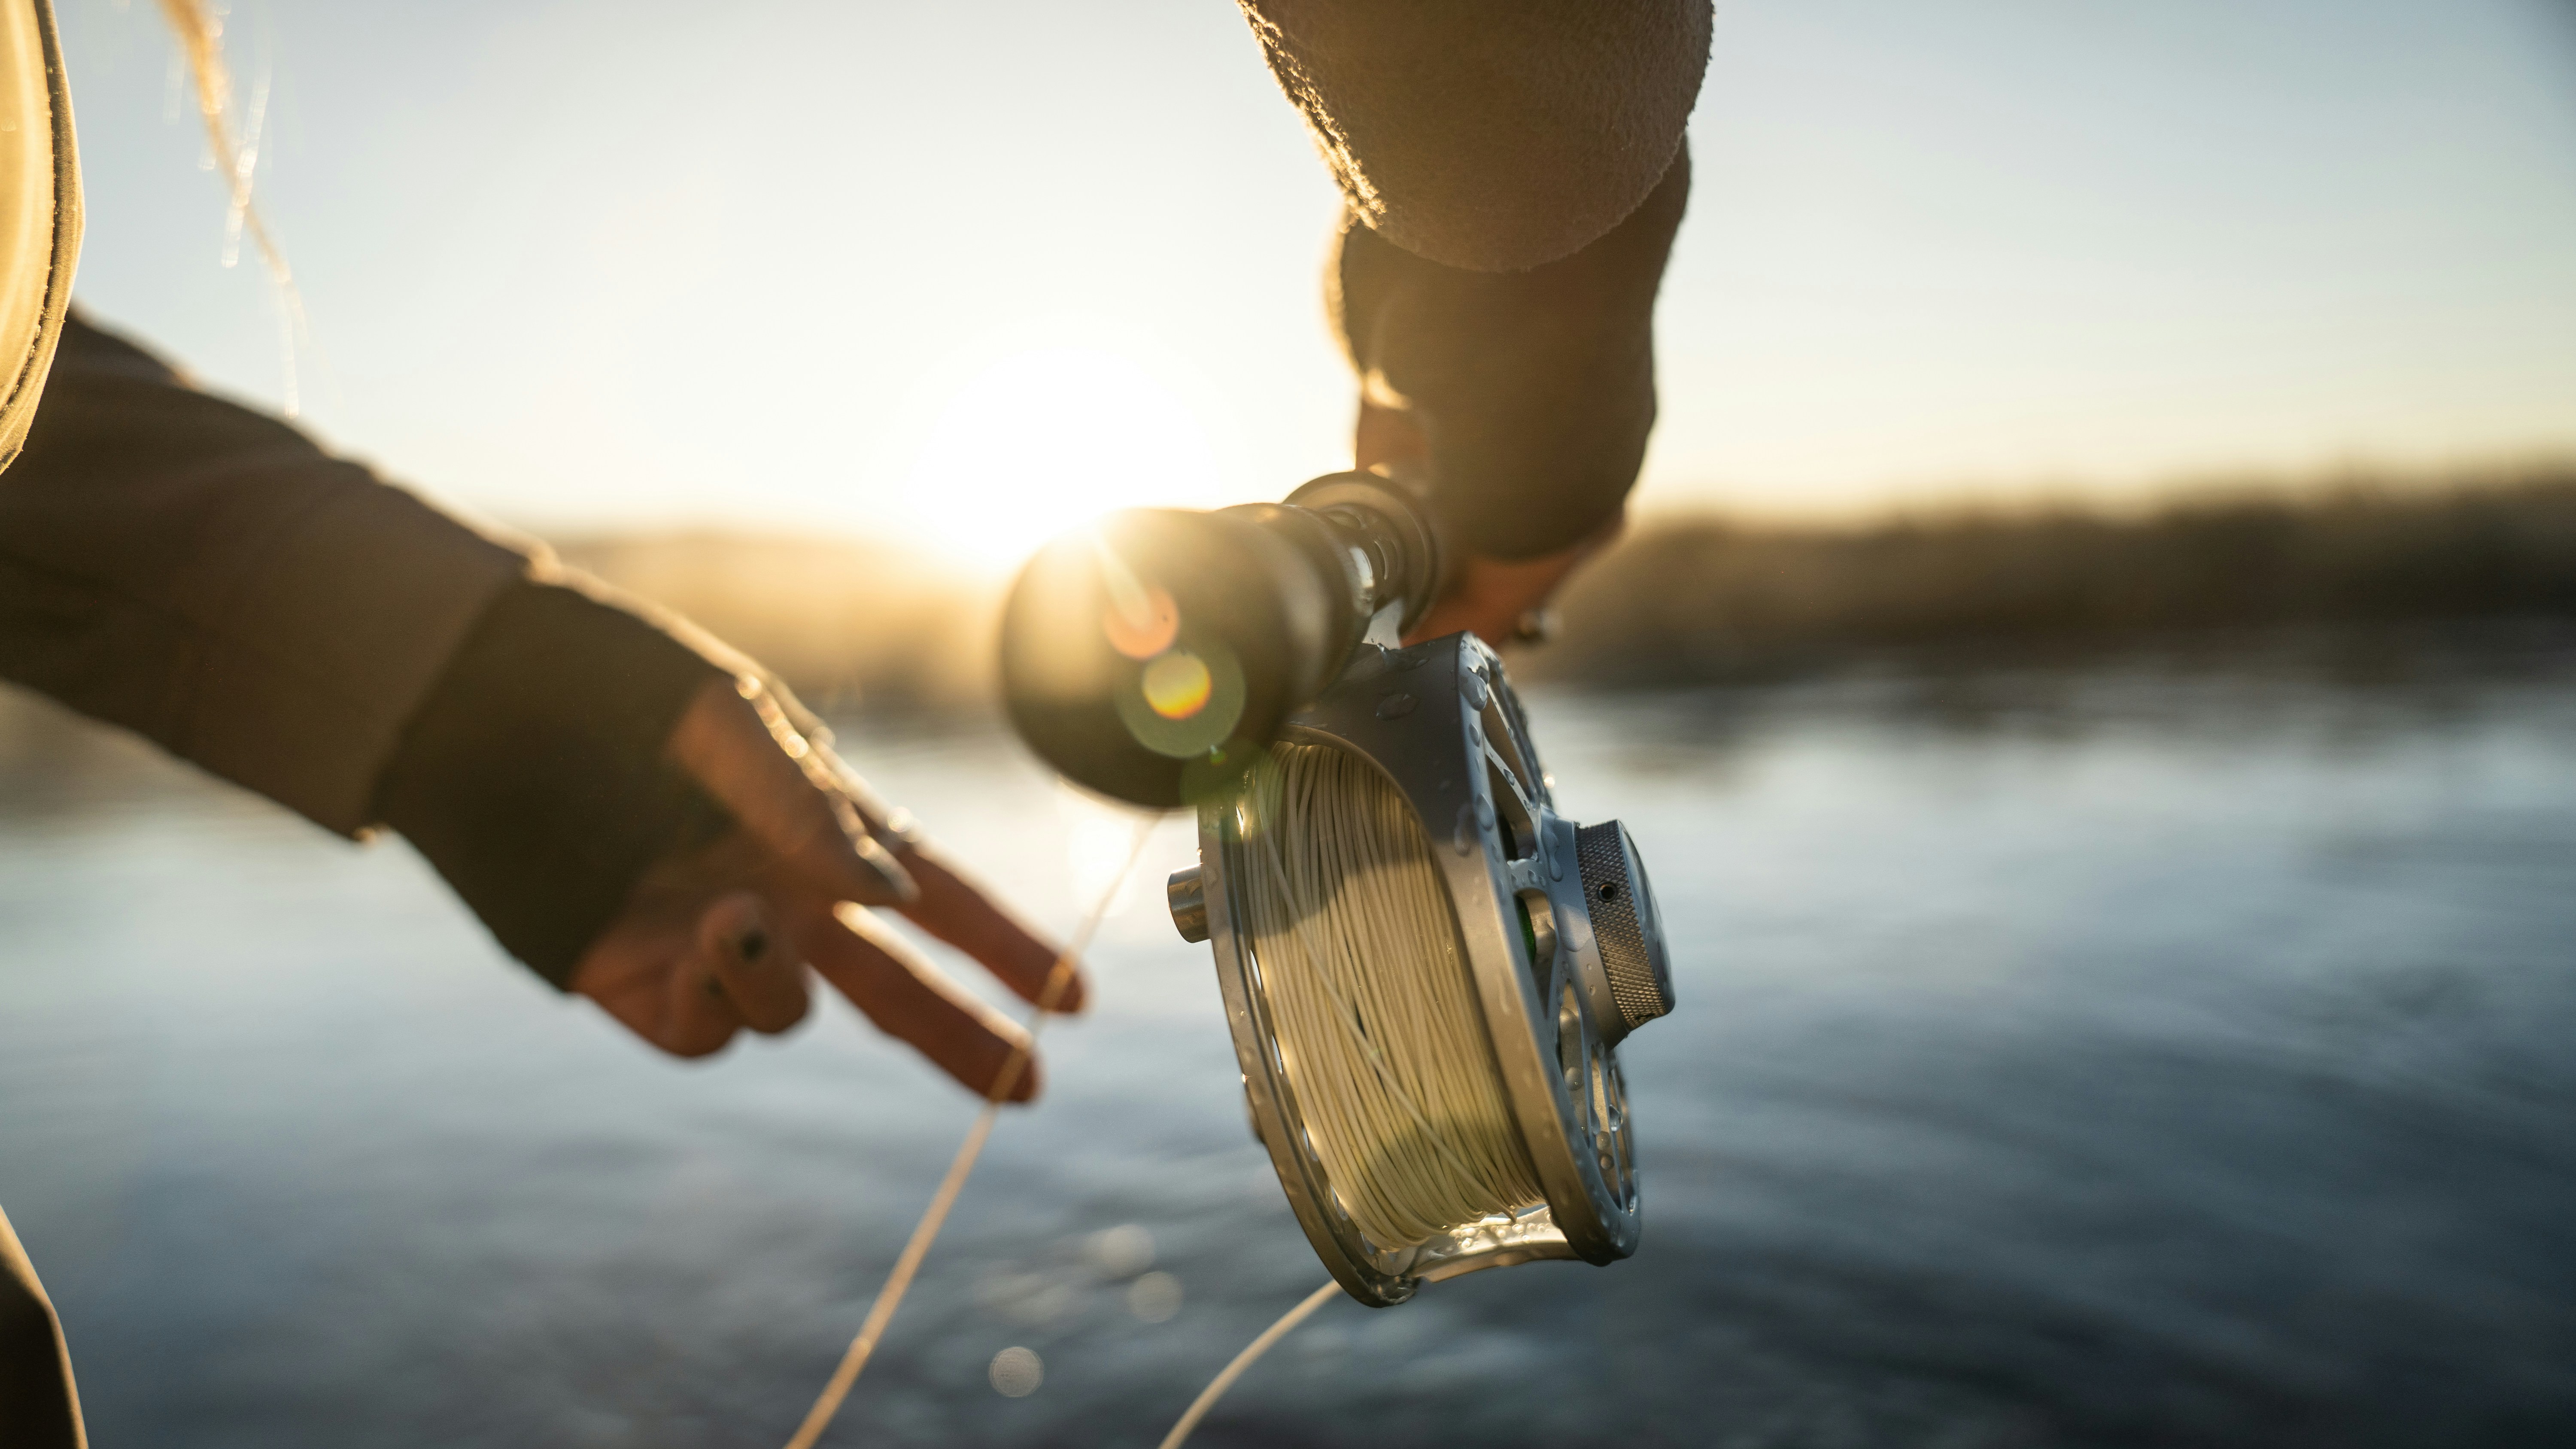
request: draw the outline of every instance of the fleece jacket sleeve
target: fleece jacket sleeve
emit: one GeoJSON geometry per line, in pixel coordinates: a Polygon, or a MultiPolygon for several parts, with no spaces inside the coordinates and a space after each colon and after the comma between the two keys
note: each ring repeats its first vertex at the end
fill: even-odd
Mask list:
{"type": "Polygon", "coordinates": [[[528,556],[447,516],[353,462],[332,456],[294,427],[190,387],[170,366],[73,315],[23,454],[0,478],[0,676],[42,691],[87,714],[131,729],[214,773],[279,801],[340,834],[364,828],[374,784],[407,721],[482,610],[529,567],[528,556]]]}
{"type": "Polygon", "coordinates": [[[512,953],[559,987],[653,861],[718,837],[732,822],[663,753],[672,726],[704,683],[758,668],[679,620],[660,616],[556,565],[542,552],[496,541],[322,448],[293,427],[193,389],[158,358],[77,318],[69,323],[24,455],[0,478],[0,674],[117,725],[345,835],[388,824],[405,835],[512,953]]]}

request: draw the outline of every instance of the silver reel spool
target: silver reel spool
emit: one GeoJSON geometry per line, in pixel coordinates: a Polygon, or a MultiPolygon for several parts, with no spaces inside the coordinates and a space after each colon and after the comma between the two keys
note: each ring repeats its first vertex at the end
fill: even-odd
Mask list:
{"type": "Polygon", "coordinates": [[[1200,808],[1200,866],[1174,874],[1168,887],[1174,920],[1186,940],[1211,943],[1253,1123],[1313,1250],[1351,1296],[1375,1307],[1407,1301],[1423,1283],[1549,1257],[1608,1263],[1635,1253],[1641,1222],[1636,1153],[1616,1047],[1633,1029],[1673,1009],[1664,935],[1648,879],[1628,830],[1616,820],[1585,827],[1560,816],[1500,659],[1470,633],[1397,649],[1384,617],[1328,690],[1287,717],[1279,739],[1340,749],[1368,761],[1398,788],[1431,841],[1506,1100],[1546,1196],[1543,1204],[1451,1226],[1418,1243],[1375,1243],[1357,1226],[1308,1137],[1296,1091],[1283,1063],[1238,884],[1245,870],[1240,812],[1216,801],[1200,808]]]}

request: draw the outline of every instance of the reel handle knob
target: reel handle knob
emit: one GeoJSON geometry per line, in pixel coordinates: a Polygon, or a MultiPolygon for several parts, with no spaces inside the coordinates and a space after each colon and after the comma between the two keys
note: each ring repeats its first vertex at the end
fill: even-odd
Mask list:
{"type": "Polygon", "coordinates": [[[1576,833],[1577,862],[1593,933],[1615,1002],[1629,1031],[1674,1009],[1675,1001],[1664,934],[1651,885],[1631,832],[1618,820],[1581,827],[1576,833]]]}

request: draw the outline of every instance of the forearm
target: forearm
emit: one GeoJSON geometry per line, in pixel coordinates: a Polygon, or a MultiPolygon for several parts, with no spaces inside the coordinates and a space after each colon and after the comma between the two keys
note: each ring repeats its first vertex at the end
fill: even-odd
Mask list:
{"type": "Polygon", "coordinates": [[[528,570],[529,559],[322,450],[296,429],[191,389],[151,356],[75,320],[67,332],[24,454],[0,478],[0,675],[43,691],[92,716],[134,729],[174,752],[346,834],[367,826],[374,782],[449,658],[488,604],[528,570]]]}
{"type": "Polygon", "coordinates": [[[718,835],[732,823],[664,754],[674,722],[704,682],[757,668],[679,620],[659,618],[530,552],[489,539],[278,422],[195,391],[148,353],[74,322],[24,455],[0,480],[0,674],[120,726],[346,835],[389,824],[413,843],[513,954],[561,985],[654,859],[718,835]]]}
{"type": "Polygon", "coordinates": [[[1708,1],[1426,0],[1388,6],[1360,0],[1238,0],[1282,88],[1303,112],[1350,208],[1330,279],[1333,317],[1362,381],[1359,463],[1417,462],[1464,553],[1492,563],[1568,557],[1614,525],[1639,469],[1656,411],[1651,311],[1691,179],[1683,132],[1705,71],[1711,20],[1708,1]]]}

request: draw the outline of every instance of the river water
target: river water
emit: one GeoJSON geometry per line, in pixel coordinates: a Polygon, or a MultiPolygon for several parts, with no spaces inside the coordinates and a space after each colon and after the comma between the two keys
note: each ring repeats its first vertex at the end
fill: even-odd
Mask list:
{"type": "MultiPolygon", "coordinates": [[[[2141,668],[1533,701],[1534,725],[1572,814],[1630,821],[1663,893],[1682,1008],[1624,1049],[1645,1156],[1646,1234],[1637,1258],[1608,1268],[1543,1263],[1440,1284],[1393,1311],[1334,1301],[1252,1372],[1200,1433],[1205,1445],[1691,1445],[2492,1444],[2576,1442],[2576,670],[2561,666],[2363,686],[2141,668]]],[[[500,958],[400,843],[353,849],[255,802],[96,744],[11,765],[0,838],[0,1192],[68,1322],[96,1443],[114,1446],[755,1446],[782,1443],[848,1338],[975,1108],[844,1007],[700,1065],[662,1061],[500,958]]],[[[1210,1374],[1322,1277],[1248,1133],[1207,957],[1172,934],[1150,888],[1192,848],[1168,827],[1094,954],[1098,1009],[1048,1034],[1049,1099],[1007,1120],[829,1444],[1152,1444],[1210,1374]]],[[[884,727],[852,732],[855,758],[1041,919],[1068,923],[1125,827],[1060,792],[994,733],[884,727]]]]}

